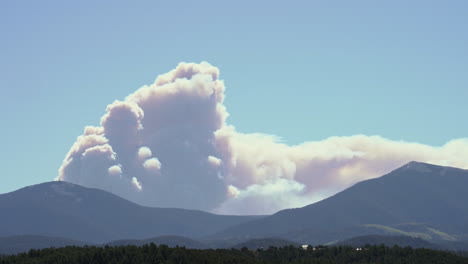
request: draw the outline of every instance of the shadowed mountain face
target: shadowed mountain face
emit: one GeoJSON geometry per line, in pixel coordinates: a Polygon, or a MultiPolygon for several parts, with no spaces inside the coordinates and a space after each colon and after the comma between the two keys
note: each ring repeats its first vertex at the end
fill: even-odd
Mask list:
{"type": "Polygon", "coordinates": [[[31,249],[40,249],[54,247],[56,248],[68,246],[84,246],[85,243],[78,241],[71,240],[63,238],[48,237],[40,236],[34,236],[28,235],[25,236],[0,237],[0,255],[16,254],[18,253],[25,252],[31,249]]]}
{"type": "Polygon", "coordinates": [[[200,211],[179,209],[161,208],[152,208],[137,205],[105,191],[87,188],[66,182],[50,182],[28,187],[9,193],[0,195],[0,236],[35,235],[61,237],[88,242],[99,243],[121,239],[142,239],[166,235],[180,235],[192,238],[212,234],[228,227],[247,221],[258,218],[258,216],[228,216],[216,215],[200,211]]]}
{"type": "Polygon", "coordinates": [[[462,238],[468,234],[468,193],[466,189],[468,185],[468,171],[454,168],[437,166],[423,163],[412,162],[382,177],[361,182],[329,198],[302,208],[283,210],[271,216],[235,226],[217,234],[216,237],[268,237],[275,236],[311,244],[323,243],[369,233],[369,225],[391,226],[407,223],[422,223],[430,225],[436,231],[462,238]]]}

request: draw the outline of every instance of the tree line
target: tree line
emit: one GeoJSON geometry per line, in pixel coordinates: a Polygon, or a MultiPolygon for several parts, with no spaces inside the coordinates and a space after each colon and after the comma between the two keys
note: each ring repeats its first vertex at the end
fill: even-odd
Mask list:
{"type": "Polygon", "coordinates": [[[151,264],[155,263],[174,264],[192,263],[197,264],[230,264],[239,263],[248,264],[253,263],[258,264],[270,263],[275,264],[292,263],[302,264],[306,263],[317,264],[333,264],[337,263],[350,264],[372,264],[376,263],[383,264],[420,264],[429,264],[433,263],[442,264],[468,263],[468,258],[453,253],[428,249],[415,249],[408,247],[365,246],[359,250],[355,248],[346,246],[306,248],[292,246],[280,247],[271,247],[267,249],[250,250],[246,248],[238,249],[208,249],[200,250],[181,247],[171,248],[165,245],[156,245],[152,243],[140,247],[136,246],[99,247],[91,246],[78,247],[74,246],[34,250],[16,255],[0,257],[0,264],[13,264],[20,263],[43,264],[102,264],[106,263],[127,264],[151,264]]]}

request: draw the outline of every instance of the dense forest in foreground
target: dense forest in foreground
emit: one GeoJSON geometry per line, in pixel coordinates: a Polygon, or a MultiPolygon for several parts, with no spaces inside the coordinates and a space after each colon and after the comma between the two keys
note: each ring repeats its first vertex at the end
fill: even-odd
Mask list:
{"type": "Polygon", "coordinates": [[[426,264],[435,263],[439,264],[448,263],[468,263],[468,257],[452,253],[427,249],[414,249],[406,247],[367,246],[359,250],[355,248],[343,246],[331,247],[322,247],[303,249],[299,247],[290,246],[277,248],[271,247],[265,250],[261,249],[253,251],[246,248],[238,249],[212,249],[204,250],[188,249],[181,247],[170,248],[164,245],[148,244],[140,247],[135,246],[101,247],[77,247],[73,246],[55,249],[30,250],[29,252],[11,256],[0,257],[0,264],[26,263],[43,264],[57,264],[61,263],[72,264],[84,264],[119,263],[131,264],[170,263],[198,263],[202,264],[213,263],[315,263],[347,263],[378,263],[383,264],[408,263],[415,264],[422,263],[426,264]]]}

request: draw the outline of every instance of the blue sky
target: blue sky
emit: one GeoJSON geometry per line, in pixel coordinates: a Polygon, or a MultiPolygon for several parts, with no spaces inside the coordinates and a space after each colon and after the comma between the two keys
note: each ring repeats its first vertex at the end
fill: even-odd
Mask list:
{"type": "Polygon", "coordinates": [[[144,84],[152,83],[157,75],[172,70],[180,61],[193,62],[207,61],[219,68],[227,86],[225,103],[230,114],[228,122],[242,132],[258,132],[278,135],[287,143],[293,144],[335,136],[349,136],[357,134],[378,135],[394,140],[402,140],[438,146],[450,140],[467,136],[468,90],[468,3],[464,1],[256,1],[233,1],[229,3],[218,1],[138,1],[138,5],[129,1],[1,1],[0,6],[0,84],[2,95],[1,163],[3,168],[0,194],[28,185],[53,179],[66,153],[85,125],[98,125],[107,104],[123,98],[144,84]]]}

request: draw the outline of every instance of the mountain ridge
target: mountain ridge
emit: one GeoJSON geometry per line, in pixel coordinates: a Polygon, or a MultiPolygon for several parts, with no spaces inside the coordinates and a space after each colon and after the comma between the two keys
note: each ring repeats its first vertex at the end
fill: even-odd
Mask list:
{"type": "Polygon", "coordinates": [[[28,235],[21,235],[23,236],[18,236],[0,237],[0,255],[5,255],[16,254],[27,251],[31,249],[39,249],[55,247],[74,246],[83,246],[87,244],[81,241],[77,241],[64,238],[56,237],[51,237],[28,235]]]}
{"type": "Polygon", "coordinates": [[[172,208],[156,208],[141,206],[110,193],[97,189],[89,188],[66,182],[55,181],[29,186],[15,191],[0,195],[0,210],[3,216],[0,220],[0,236],[31,235],[37,235],[69,238],[75,240],[97,243],[121,239],[142,239],[165,235],[181,235],[193,238],[213,233],[229,226],[263,216],[239,216],[217,215],[201,211],[172,208]]]}
{"type": "Polygon", "coordinates": [[[216,236],[250,237],[279,236],[286,239],[305,242],[326,243],[330,241],[314,240],[312,233],[320,231],[322,234],[366,224],[377,224],[388,225],[413,222],[427,222],[447,233],[468,234],[468,196],[464,188],[468,183],[468,170],[417,162],[411,162],[381,177],[367,180],[358,183],[343,191],[316,203],[300,208],[282,210],[272,215],[235,226],[221,232],[216,236]],[[301,238],[288,236],[287,233],[300,233],[305,230],[313,230],[309,238],[301,238]],[[446,216],[452,216],[449,220],[446,216]]]}

